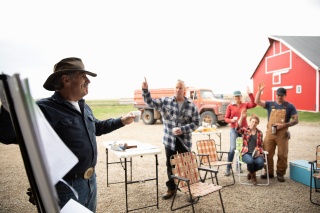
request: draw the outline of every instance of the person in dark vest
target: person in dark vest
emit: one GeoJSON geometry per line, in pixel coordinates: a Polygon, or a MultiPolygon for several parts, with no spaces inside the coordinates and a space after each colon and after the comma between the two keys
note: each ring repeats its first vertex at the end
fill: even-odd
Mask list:
{"type": "MultiPolygon", "coordinates": [[[[273,159],[275,152],[277,146],[278,150],[278,158],[276,166],[276,170],[277,178],[279,182],[285,182],[284,175],[286,174],[286,170],[288,166],[288,142],[290,138],[290,132],[288,131],[289,127],[293,126],[298,124],[298,115],[297,111],[295,107],[292,103],[285,101],[286,95],[286,89],[281,87],[277,89],[276,97],[276,101],[264,101],[260,99],[261,94],[265,87],[265,82],[260,82],[258,87],[258,91],[255,98],[255,103],[262,107],[266,109],[268,113],[268,121],[266,134],[263,145],[263,149],[268,152],[268,165],[269,177],[272,178],[274,177],[274,164],[273,159]]],[[[264,179],[268,178],[266,173],[260,176],[264,179]]]]}

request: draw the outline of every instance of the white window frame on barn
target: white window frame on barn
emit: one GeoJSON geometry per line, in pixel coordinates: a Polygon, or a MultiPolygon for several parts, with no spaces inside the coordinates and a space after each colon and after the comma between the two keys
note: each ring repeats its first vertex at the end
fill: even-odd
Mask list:
{"type": "Polygon", "coordinates": [[[301,85],[297,85],[296,88],[296,92],[297,94],[301,94],[302,92],[302,86],[301,85]]]}
{"type": "Polygon", "coordinates": [[[281,82],[281,74],[283,73],[273,73],[273,83],[274,85],[282,83],[281,82]],[[277,80],[279,81],[276,81],[277,80]]]}

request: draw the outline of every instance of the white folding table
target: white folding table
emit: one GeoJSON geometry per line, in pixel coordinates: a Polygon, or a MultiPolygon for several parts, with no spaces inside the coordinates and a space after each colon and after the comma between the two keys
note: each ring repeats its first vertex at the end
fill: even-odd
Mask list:
{"type": "MultiPolygon", "coordinates": [[[[123,144],[127,143],[128,146],[137,146],[137,148],[131,148],[124,151],[116,151],[111,148],[111,145],[116,141],[106,141],[102,143],[106,148],[106,157],[107,179],[107,186],[109,185],[108,174],[109,164],[121,164],[124,169],[125,173],[125,181],[124,179],[125,188],[126,212],[155,206],[159,209],[158,186],[158,159],[157,154],[161,154],[161,150],[157,147],[147,143],[143,143],[135,140],[117,140],[116,143],[119,144],[123,144]],[[155,160],[156,178],[149,178],[142,181],[149,181],[156,180],[156,200],[157,200],[156,204],[134,209],[128,210],[128,192],[127,190],[128,184],[136,183],[140,183],[142,180],[132,181],[132,157],[144,156],[147,155],[155,155],[155,160]],[[109,150],[117,157],[121,160],[120,161],[114,162],[109,162],[108,158],[108,154],[109,150]],[[131,174],[130,177],[130,181],[128,181],[127,172],[128,168],[127,167],[127,162],[130,162],[130,170],[131,174]],[[126,159],[130,158],[130,160],[126,159]]],[[[121,183],[123,182],[115,182],[109,184],[121,183]]]]}

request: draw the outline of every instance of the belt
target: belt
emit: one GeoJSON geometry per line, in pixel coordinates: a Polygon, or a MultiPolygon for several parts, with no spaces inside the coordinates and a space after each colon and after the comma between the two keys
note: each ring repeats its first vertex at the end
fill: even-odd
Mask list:
{"type": "Polygon", "coordinates": [[[74,173],[68,174],[63,177],[63,179],[68,180],[76,180],[81,178],[88,179],[94,174],[94,167],[92,167],[88,168],[84,173],[74,173]]]}

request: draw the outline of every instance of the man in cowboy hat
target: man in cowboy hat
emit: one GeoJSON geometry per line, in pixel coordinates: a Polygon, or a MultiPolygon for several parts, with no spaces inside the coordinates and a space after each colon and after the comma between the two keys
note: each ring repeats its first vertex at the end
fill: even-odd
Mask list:
{"type": "Polygon", "coordinates": [[[97,201],[97,189],[95,169],[94,169],[97,162],[97,148],[96,137],[113,131],[133,122],[135,116],[130,112],[125,116],[114,119],[100,120],[95,118],[90,107],[85,102],[83,97],[88,94],[88,86],[90,82],[87,75],[94,77],[98,75],[86,70],[82,61],[80,58],[71,57],[63,59],[54,66],[53,73],[47,79],[44,84],[44,88],[50,91],[55,91],[51,97],[42,99],[36,102],[52,127],[62,140],[68,147],[78,158],[78,163],[63,177],[64,181],[74,188],[78,194],[78,200],[70,188],[64,183],[60,181],[55,185],[59,199],[58,203],[61,208],[72,198],[94,212],[96,211],[97,201]]]}

